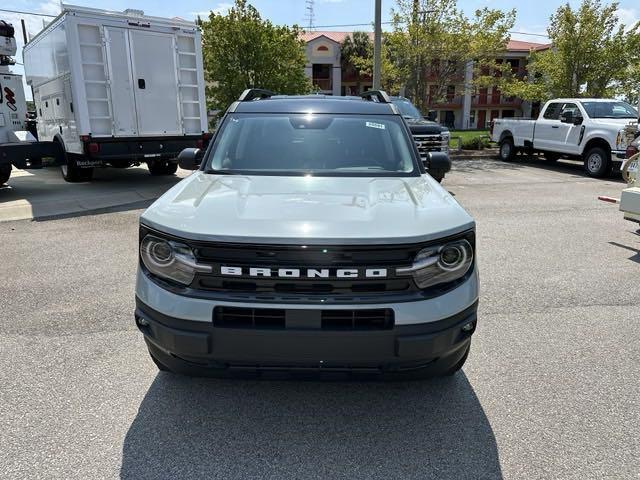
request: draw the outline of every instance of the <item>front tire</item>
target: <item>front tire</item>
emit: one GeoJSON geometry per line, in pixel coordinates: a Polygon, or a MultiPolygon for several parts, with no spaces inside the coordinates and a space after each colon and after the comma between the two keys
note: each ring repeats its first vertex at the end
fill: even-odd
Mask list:
{"type": "Polygon", "coordinates": [[[0,165],[0,186],[4,184],[9,180],[11,173],[12,169],[12,165],[11,164],[7,164],[5,165],[0,165]]]}
{"type": "Polygon", "coordinates": [[[611,156],[608,151],[601,147],[593,147],[587,151],[584,157],[584,167],[587,174],[592,177],[599,178],[606,176],[610,169],[612,164],[611,161],[611,156]]]}
{"type": "Polygon", "coordinates": [[[514,159],[515,153],[514,143],[512,137],[506,137],[500,141],[499,146],[499,158],[503,161],[510,161],[514,159]]]}

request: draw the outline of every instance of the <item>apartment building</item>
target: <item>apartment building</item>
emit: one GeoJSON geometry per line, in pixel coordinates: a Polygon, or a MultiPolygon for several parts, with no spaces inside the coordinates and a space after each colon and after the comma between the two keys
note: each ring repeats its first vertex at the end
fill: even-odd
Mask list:
{"type": "MultiPolygon", "coordinates": [[[[483,88],[474,90],[471,86],[474,68],[472,62],[468,62],[460,69],[460,78],[451,85],[447,86],[445,98],[438,94],[436,81],[439,66],[436,62],[428,68],[427,81],[429,92],[427,102],[437,121],[452,128],[461,129],[470,129],[485,128],[492,119],[499,118],[536,115],[537,106],[518,98],[505,96],[496,88],[483,88]]],[[[371,88],[372,78],[358,78],[355,72],[342,68],[340,45],[351,32],[312,31],[301,34],[306,44],[307,63],[305,69],[306,73],[321,93],[332,95],[356,95],[371,88]]],[[[550,48],[547,44],[511,40],[501,61],[509,63],[514,74],[521,77],[526,75],[529,56],[531,52],[550,48]]]]}

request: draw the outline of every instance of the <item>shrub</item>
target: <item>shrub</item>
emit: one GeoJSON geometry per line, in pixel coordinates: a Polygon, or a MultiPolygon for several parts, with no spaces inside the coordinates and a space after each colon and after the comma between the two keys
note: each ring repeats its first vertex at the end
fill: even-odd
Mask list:
{"type": "Polygon", "coordinates": [[[463,140],[461,145],[463,150],[482,150],[489,146],[489,139],[485,137],[477,136],[479,137],[474,137],[469,139],[463,140]]]}

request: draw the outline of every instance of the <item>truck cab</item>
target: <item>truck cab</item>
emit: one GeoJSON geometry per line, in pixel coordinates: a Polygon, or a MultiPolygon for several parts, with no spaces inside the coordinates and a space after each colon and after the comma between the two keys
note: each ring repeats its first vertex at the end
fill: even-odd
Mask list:
{"type": "Polygon", "coordinates": [[[499,156],[503,160],[511,160],[516,153],[521,152],[531,153],[538,152],[543,154],[548,161],[555,161],[562,157],[582,160],[587,174],[594,177],[602,177],[608,175],[616,162],[620,162],[624,159],[627,146],[625,127],[638,118],[637,110],[625,102],[613,99],[567,98],[548,101],[542,109],[538,118],[534,120],[512,118],[506,119],[496,119],[492,122],[491,131],[492,140],[500,144],[499,156]]]}

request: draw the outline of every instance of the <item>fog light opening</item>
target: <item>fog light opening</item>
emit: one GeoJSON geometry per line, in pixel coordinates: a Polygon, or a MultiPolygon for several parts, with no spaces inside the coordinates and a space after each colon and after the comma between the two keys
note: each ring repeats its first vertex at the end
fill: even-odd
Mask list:
{"type": "Polygon", "coordinates": [[[148,321],[145,319],[141,317],[138,317],[137,320],[138,324],[141,326],[145,327],[150,325],[148,321]]]}
{"type": "Polygon", "coordinates": [[[472,332],[475,328],[475,322],[469,322],[462,326],[462,331],[467,333],[472,332]]]}

